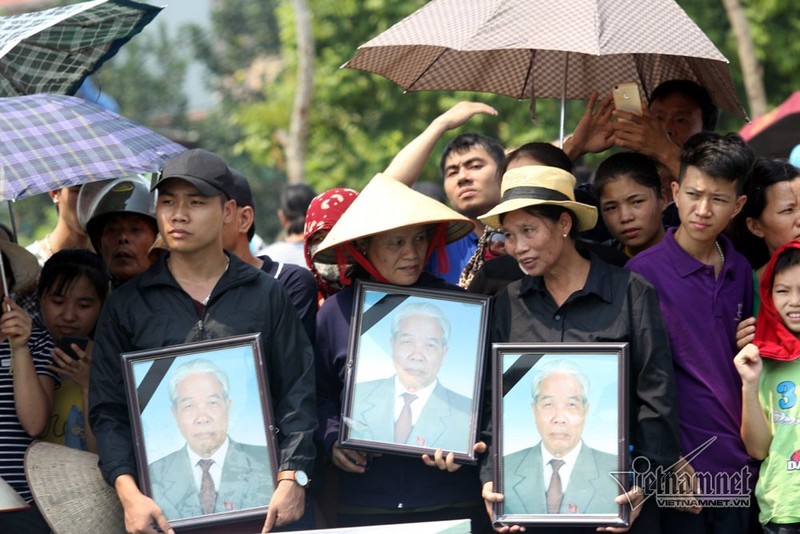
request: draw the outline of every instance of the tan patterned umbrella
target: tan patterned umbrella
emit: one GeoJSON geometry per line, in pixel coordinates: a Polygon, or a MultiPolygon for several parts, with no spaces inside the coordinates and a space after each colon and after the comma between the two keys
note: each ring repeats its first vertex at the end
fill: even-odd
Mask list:
{"type": "Polygon", "coordinates": [[[728,61],[702,31],[673,0],[447,0],[433,0],[426,5],[361,46],[353,58],[343,66],[376,73],[388,78],[408,91],[433,90],[464,90],[496,93],[522,99],[531,97],[531,116],[536,97],[559,98],[564,99],[586,99],[595,88],[605,93],[616,82],[637,81],[647,97],[660,82],[672,79],[693,80],[707,89],[719,107],[744,119],[746,115],[737,97],[729,72],[728,61]]]}

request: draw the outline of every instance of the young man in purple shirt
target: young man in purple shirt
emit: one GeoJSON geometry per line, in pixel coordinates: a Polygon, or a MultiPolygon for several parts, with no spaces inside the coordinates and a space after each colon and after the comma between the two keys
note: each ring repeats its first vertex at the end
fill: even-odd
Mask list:
{"type": "MultiPolygon", "coordinates": [[[[678,181],[671,184],[681,223],[677,228],[670,228],[662,242],[632,258],[625,267],[644,276],[657,289],[672,351],[676,379],[681,452],[698,474],[699,497],[749,496],[754,485],[755,461],[747,455],[740,437],[741,411],[741,381],[731,363],[732,356],[736,354],[735,333],[738,322],[752,312],[753,288],[751,269],[747,261],[721,232],[743,206],[746,198],[742,193],[742,182],[753,161],[753,152],[738,135],[704,132],[692,136],[683,147],[678,181]]],[[[715,507],[708,500],[700,512],[696,506],[692,513],[664,508],[662,517],[672,531],[687,534],[712,532],[745,533],[752,519],[749,507],[740,503],[732,507],[715,507]]]]}

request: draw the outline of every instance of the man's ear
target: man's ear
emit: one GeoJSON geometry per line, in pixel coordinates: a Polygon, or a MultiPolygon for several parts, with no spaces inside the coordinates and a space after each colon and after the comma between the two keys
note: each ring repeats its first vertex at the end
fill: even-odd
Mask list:
{"type": "Polygon", "coordinates": [[[238,221],[237,227],[239,232],[246,234],[254,223],[254,209],[250,206],[243,206],[237,208],[237,213],[238,221]]]}
{"type": "Polygon", "coordinates": [[[224,224],[230,223],[235,220],[234,218],[237,212],[236,203],[234,200],[228,200],[223,203],[223,220],[224,224]]]}
{"type": "Polygon", "coordinates": [[[745,204],[747,199],[747,195],[741,195],[737,198],[736,203],[736,207],[731,217],[732,220],[740,211],[741,211],[745,204]]]}
{"type": "Polygon", "coordinates": [[[680,188],[680,184],[676,181],[672,181],[670,185],[671,185],[672,195],[673,200],[675,203],[677,207],[678,205],[678,195],[680,188]]]}

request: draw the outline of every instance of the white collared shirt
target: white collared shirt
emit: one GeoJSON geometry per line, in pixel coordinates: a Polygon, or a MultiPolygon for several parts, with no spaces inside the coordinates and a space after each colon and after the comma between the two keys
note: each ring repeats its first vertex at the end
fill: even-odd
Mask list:
{"type": "Polygon", "coordinates": [[[405,402],[402,395],[408,393],[418,396],[410,404],[412,416],[412,427],[417,421],[420,414],[431,395],[439,380],[436,380],[429,385],[422,389],[414,392],[408,391],[402,384],[397,376],[395,376],[394,385],[395,396],[394,411],[394,421],[397,422],[405,402]]]}
{"type": "Polygon", "coordinates": [[[222,470],[229,445],[229,439],[228,436],[216,452],[210,458],[204,458],[198,455],[187,445],[186,450],[187,450],[195,484],[198,492],[200,491],[202,479],[203,471],[198,462],[203,459],[210,459],[215,462],[209,467],[209,473],[214,483],[215,490],[218,491],[221,483],[222,470]]]}
{"type": "Polygon", "coordinates": [[[560,468],[558,472],[561,480],[562,492],[566,492],[570,480],[571,474],[575,466],[577,459],[582,447],[582,439],[574,449],[561,458],[557,458],[550,453],[542,442],[540,447],[542,456],[543,467],[544,487],[546,492],[549,486],[553,470],[549,462],[554,459],[562,460],[564,463],[560,468]]]}

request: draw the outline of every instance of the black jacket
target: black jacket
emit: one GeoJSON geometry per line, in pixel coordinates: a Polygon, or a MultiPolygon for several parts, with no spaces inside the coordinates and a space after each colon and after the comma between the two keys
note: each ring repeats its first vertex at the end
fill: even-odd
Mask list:
{"type": "Polygon", "coordinates": [[[313,436],[317,423],[312,348],[293,306],[279,282],[230,254],[230,265],[215,287],[200,319],[193,300],[178,284],[169,271],[164,256],[146,272],[115,290],[106,302],[97,326],[90,381],[90,423],[97,439],[101,472],[111,486],[117,477],[124,474],[136,476],[137,471],[120,354],[196,341],[260,332],[265,366],[279,445],[278,461],[280,470],[302,469],[311,472],[315,454],[313,436]]]}

